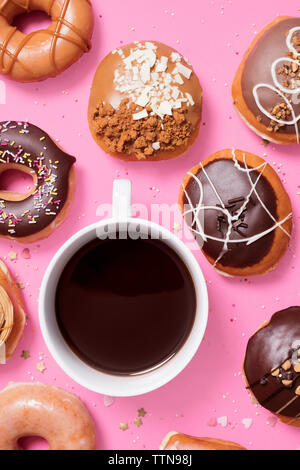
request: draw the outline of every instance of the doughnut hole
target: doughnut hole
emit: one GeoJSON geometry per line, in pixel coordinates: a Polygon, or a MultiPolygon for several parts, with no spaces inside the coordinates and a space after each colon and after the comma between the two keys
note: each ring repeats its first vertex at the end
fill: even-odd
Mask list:
{"type": "Polygon", "coordinates": [[[18,446],[19,450],[50,450],[49,445],[47,441],[41,437],[37,436],[25,436],[27,437],[23,437],[18,440],[18,446]]]}
{"type": "Polygon", "coordinates": [[[51,23],[51,18],[46,12],[42,11],[31,11],[33,12],[24,13],[16,16],[13,21],[12,25],[17,27],[21,32],[25,34],[29,34],[33,32],[41,29],[45,29],[49,27],[51,23]]]}
{"type": "Polygon", "coordinates": [[[16,168],[11,169],[7,169],[0,173],[0,195],[5,192],[5,199],[11,200],[13,193],[16,193],[23,199],[34,190],[35,186],[35,181],[33,175],[28,173],[23,170],[16,168]]]}

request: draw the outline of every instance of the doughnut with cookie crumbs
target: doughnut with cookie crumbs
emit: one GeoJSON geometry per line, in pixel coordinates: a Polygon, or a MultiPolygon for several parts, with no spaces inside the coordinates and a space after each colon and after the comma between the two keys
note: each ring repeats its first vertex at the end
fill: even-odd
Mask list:
{"type": "Polygon", "coordinates": [[[258,402],[262,406],[277,416],[283,423],[300,427],[300,306],[294,306],[275,313],[268,322],[261,326],[259,330],[249,339],[244,362],[244,376],[247,387],[258,402]]]}
{"type": "Polygon", "coordinates": [[[280,144],[293,144],[300,143],[300,105],[299,98],[300,88],[299,84],[300,74],[300,18],[286,17],[279,17],[269,24],[257,35],[245,54],[234,80],[232,88],[232,93],[234,104],[238,112],[250,128],[265,140],[280,144]]]}
{"type": "Polygon", "coordinates": [[[292,227],[292,211],[289,197],[276,173],[266,161],[259,157],[244,151],[231,149],[227,149],[216,153],[191,169],[186,175],[182,184],[179,197],[179,204],[187,223],[195,237],[208,261],[223,275],[245,277],[267,273],[275,267],[285,252],[289,244],[292,227]]]}
{"type": "Polygon", "coordinates": [[[202,101],[202,90],[198,79],[189,62],[173,49],[159,42],[142,41],[129,44],[125,46],[114,50],[103,59],[96,72],[93,82],[89,103],[88,117],[91,133],[97,144],[107,153],[122,160],[135,161],[153,161],[174,158],[186,152],[196,139],[199,133],[201,123],[202,101]]]}
{"type": "Polygon", "coordinates": [[[218,439],[210,438],[201,438],[187,435],[173,431],[170,431],[164,438],[160,446],[160,450],[247,450],[238,444],[228,441],[218,439]]]}
{"type": "Polygon", "coordinates": [[[88,52],[91,47],[90,41],[93,29],[93,14],[90,0],[6,0],[0,2],[0,72],[17,81],[24,82],[31,82],[44,80],[50,77],[54,77],[66,69],[81,57],[83,53],[88,52]],[[38,10],[45,11],[51,18],[50,27],[25,34],[12,24],[14,19],[17,15],[38,10]]]}
{"type": "Polygon", "coordinates": [[[75,189],[75,171],[73,167],[76,159],[62,151],[45,132],[32,124],[25,122],[6,121],[0,123],[0,174],[8,170],[18,170],[32,176],[33,182],[32,188],[28,193],[24,194],[0,190],[0,237],[14,239],[23,243],[32,243],[47,237],[64,221],[72,201],[75,189]]]}
{"type": "Polygon", "coordinates": [[[0,259],[0,363],[5,363],[13,354],[18,344],[23,333],[26,319],[26,316],[22,299],[19,287],[13,279],[9,270],[4,261],[0,259]]]}

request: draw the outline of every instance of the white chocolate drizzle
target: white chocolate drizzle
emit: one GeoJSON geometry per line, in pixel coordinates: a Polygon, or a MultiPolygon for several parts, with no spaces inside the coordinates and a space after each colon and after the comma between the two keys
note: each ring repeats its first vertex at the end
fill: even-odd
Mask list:
{"type": "Polygon", "coordinates": [[[184,211],[184,217],[191,214],[193,218],[191,223],[190,230],[202,240],[202,246],[208,239],[223,243],[221,251],[214,263],[215,268],[217,264],[228,251],[228,245],[232,243],[246,243],[247,246],[255,242],[278,228],[281,229],[290,239],[290,234],[282,225],[292,217],[292,212],[280,221],[277,221],[265,205],[257,191],[256,187],[268,163],[264,162],[254,168],[249,168],[247,164],[245,155],[243,152],[243,159],[244,167],[242,167],[236,157],[235,150],[232,148],[232,158],[236,169],[247,174],[249,182],[251,188],[242,205],[238,211],[234,214],[230,213],[219,194],[216,188],[201,162],[200,163],[201,168],[212,189],[220,203],[220,206],[211,206],[203,204],[204,192],[203,187],[197,176],[190,172],[187,174],[194,179],[198,186],[200,195],[198,204],[194,207],[188,193],[182,183],[182,187],[190,208],[184,211]],[[254,193],[262,207],[273,221],[274,225],[264,231],[250,237],[244,237],[240,239],[230,239],[234,222],[238,220],[242,213],[246,208],[250,200],[252,194],[254,193]],[[221,238],[206,234],[204,226],[205,219],[202,217],[203,223],[200,222],[199,215],[203,210],[204,214],[206,210],[214,210],[223,214],[227,220],[228,226],[225,238],[221,238]],[[260,170],[256,179],[253,183],[249,173],[260,170]],[[194,224],[197,227],[193,228],[194,224]]]}
{"type": "MultiPolygon", "coordinates": [[[[299,135],[298,122],[300,118],[300,115],[296,116],[293,106],[285,95],[290,95],[294,96],[300,93],[300,87],[292,89],[284,87],[278,80],[277,77],[276,66],[281,62],[288,62],[297,64],[300,68],[300,60],[287,57],[282,57],[277,59],[272,63],[271,70],[272,79],[275,86],[265,83],[260,83],[253,87],[253,95],[257,106],[263,114],[271,120],[279,124],[284,125],[294,125],[297,139],[297,143],[299,144],[299,135]],[[287,121],[285,120],[279,119],[274,116],[264,108],[260,102],[258,95],[258,90],[262,88],[266,88],[273,91],[277,94],[282,98],[289,109],[292,115],[292,119],[287,121]]],[[[294,57],[300,57],[300,53],[295,49],[291,41],[294,33],[300,31],[300,27],[297,27],[290,29],[286,39],[286,44],[289,51],[293,53],[294,57]]]]}

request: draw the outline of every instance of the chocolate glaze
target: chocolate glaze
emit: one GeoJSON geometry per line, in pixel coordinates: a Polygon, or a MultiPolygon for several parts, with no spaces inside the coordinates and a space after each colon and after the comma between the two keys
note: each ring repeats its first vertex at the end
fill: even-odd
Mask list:
{"type": "MultiPolygon", "coordinates": [[[[207,164],[204,168],[222,200],[226,206],[231,207],[230,211],[236,212],[242,205],[251,188],[246,172],[239,171],[234,165],[234,161],[230,159],[218,159],[207,164]]],[[[271,232],[251,244],[242,243],[229,243],[228,251],[221,257],[221,265],[241,268],[251,266],[257,263],[267,255],[271,247],[274,237],[274,231],[271,232]]],[[[240,219],[241,225],[231,231],[230,240],[237,239],[241,240],[246,237],[250,237],[260,233],[275,225],[274,222],[261,205],[256,196],[253,192],[245,211],[240,219]]],[[[228,219],[220,221],[219,217],[223,214],[213,209],[205,209],[204,214],[204,231],[206,235],[224,239],[228,228],[228,219]]],[[[272,215],[277,218],[276,205],[276,196],[272,186],[262,174],[256,187],[258,194],[272,215]]],[[[203,201],[203,206],[217,206],[220,202],[201,168],[196,176],[202,185],[204,194],[203,201]]],[[[224,243],[208,239],[203,246],[204,252],[215,260],[220,256],[224,243]]],[[[192,177],[185,189],[194,207],[198,206],[200,194],[199,186],[192,177]]],[[[194,229],[198,229],[190,216],[186,216],[186,222],[194,229]]],[[[255,182],[259,174],[256,170],[250,173],[253,182],[255,182]]],[[[185,210],[190,207],[186,194],[184,198],[185,210]]]]}
{"type": "Polygon", "coordinates": [[[175,252],[160,240],[144,239],[133,240],[129,239],[101,240],[97,239],[92,241],[78,251],[67,264],[59,280],[56,293],[56,312],[58,324],[67,343],[80,358],[94,368],[113,374],[136,374],[157,367],[174,356],[184,343],[189,335],[194,322],[196,305],[196,296],[193,281],[185,265],[175,252]]]}
{"type": "MultiPolygon", "coordinates": [[[[293,382],[292,386],[288,387],[282,384],[280,378],[270,375],[271,370],[278,368],[288,359],[293,363],[297,360],[297,351],[300,347],[300,307],[296,306],[281,311],[274,314],[271,319],[269,324],[258,331],[252,336],[248,342],[244,365],[244,371],[251,390],[260,404],[269,410],[276,413],[297,396],[294,391],[300,384],[300,373],[296,373],[293,369],[286,371],[280,369],[282,375],[281,379],[292,380],[293,382]]],[[[282,415],[295,418],[300,415],[300,396],[278,413],[282,415]]]]}
{"type": "Polygon", "coordinates": [[[16,238],[29,236],[42,230],[52,223],[62,209],[68,197],[68,182],[70,170],[76,159],[62,151],[44,131],[29,123],[9,121],[0,123],[0,167],[6,165],[8,170],[10,164],[22,171],[28,170],[36,181],[35,187],[23,201],[12,201],[5,198],[5,192],[0,193],[0,235],[6,236],[8,235],[16,238]]]}
{"type": "MultiPolygon", "coordinates": [[[[261,112],[256,103],[253,93],[253,89],[257,84],[262,83],[274,86],[271,70],[272,63],[278,58],[288,56],[288,51],[286,43],[286,37],[289,30],[295,27],[300,27],[300,18],[288,18],[276,24],[263,34],[256,45],[252,50],[245,63],[241,81],[242,90],[243,96],[249,108],[255,117],[260,116],[261,122],[267,126],[270,124],[270,119],[261,112]]],[[[262,106],[268,111],[278,104],[284,101],[277,93],[265,88],[259,88],[258,95],[262,106]]],[[[287,125],[279,129],[280,133],[295,134],[295,125],[287,125]]],[[[293,106],[296,116],[300,114],[300,104],[293,104],[293,106]]],[[[284,64],[282,61],[277,67],[284,64]]],[[[298,120],[298,129],[300,129],[298,120]]],[[[277,77],[281,82],[280,77],[277,77]]]]}

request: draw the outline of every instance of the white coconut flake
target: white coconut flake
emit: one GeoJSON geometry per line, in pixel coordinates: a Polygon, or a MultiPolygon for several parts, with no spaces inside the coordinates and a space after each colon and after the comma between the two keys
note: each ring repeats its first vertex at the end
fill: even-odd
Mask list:
{"type": "Polygon", "coordinates": [[[167,70],[168,58],[169,57],[163,56],[162,56],[160,60],[160,62],[158,62],[156,68],[156,72],[165,72],[167,70]]]}
{"type": "Polygon", "coordinates": [[[171,54],[171,58],[172,62],[180,62],[181,58],[180,54],[176,52],[172,52],[171,54]]]}
{"type": "Polygon", "coordinates": [[[191,95],[191,93],[190,95],[187,91],[185,94],[188,99],[189,103],[193,106],[195,103],[191,95]]]}
{"type": "Polygon", "coordinates": [[[172,115],[172,109],[171,105],[168,101],[164,101],[159,105],[158,112],[159,113],[163,115],[172,115]]]}
{"type": "Polygon", "coordinates": [[[147,117],[148,115],[148,113],[146,109],[143,110],[137,113],[133,114],[133,119],[135,120],[139,120],[147,117]]]}
{"type": "Polygon", "coordinates": [[[176,82],[177,83],[181,85],[184,83],[184,82],[181,77],[177,72],[174,77],[174,78],[176,82]]]}
{"type": "Polygon", "coordinates": [[[192,71],[192,70],[180,63],[177,63],[176,67],[178,72],[186,78],[189,79],[191,75],[192,71]]]}
{"type": "Polygon", "coordinates": [[[158,150],[160,149],[160,142],[155,142],[152,144],[152,148],[157,151],[158,150]]]}
{"type": "Polygon", "coordinates": [[[146,82],[150,81],[150,67],[148,63],[143,63],[141,67],[141,71],[140,73],[141,79],[143,83],[148,83],[146,82]]]}
{"type": "Polygon", "coordinates": [[[149,101],[149,97],[148,96],[143,94],[144,95],[142,95],[135,101],[135,105],[136,103],[137,105],[142,107],[146,106],[149,101]]]}

